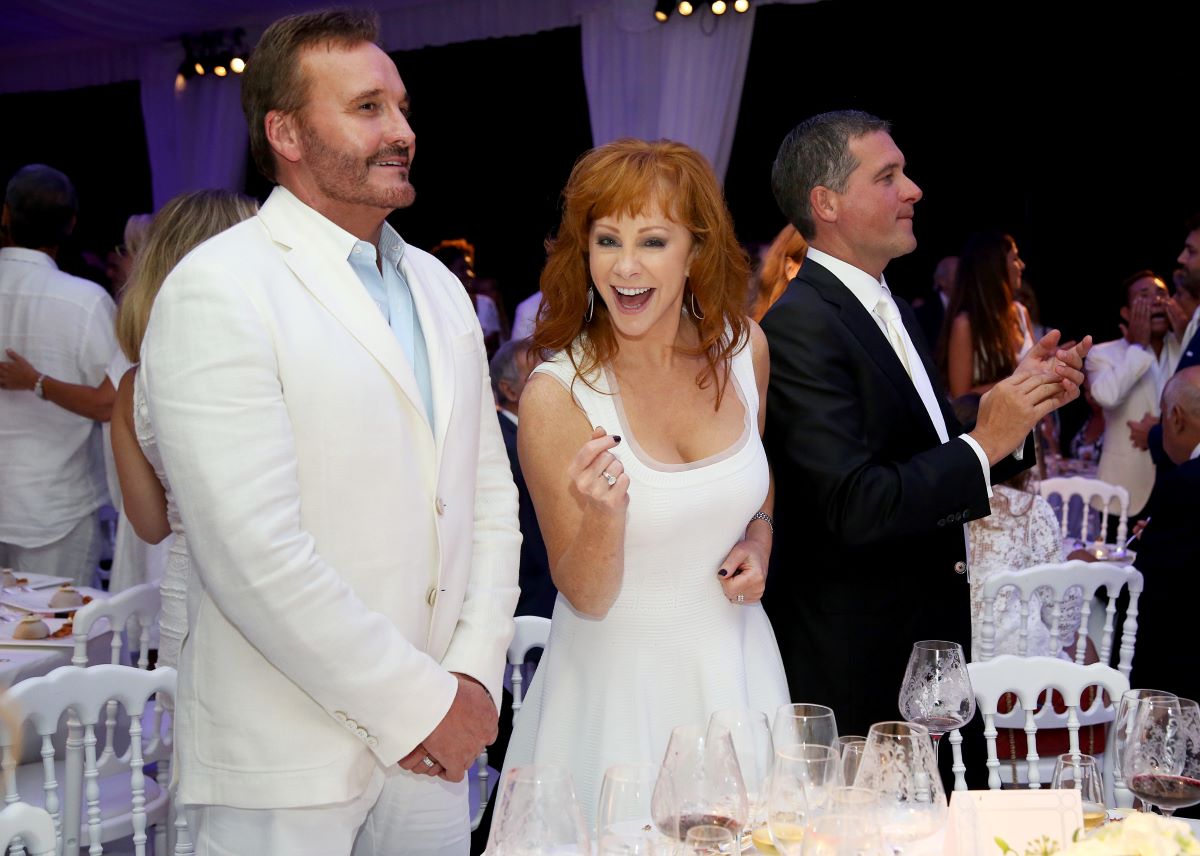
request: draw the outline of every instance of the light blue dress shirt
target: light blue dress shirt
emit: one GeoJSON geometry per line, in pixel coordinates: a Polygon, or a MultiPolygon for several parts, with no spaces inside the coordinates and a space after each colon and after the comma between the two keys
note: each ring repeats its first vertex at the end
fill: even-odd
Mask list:
{"type": "Polygon", "coordinates": [[[402,272],[400,264],[405,248],[402,238],[385,224],[380,240],[380,249],[383,254],[382,274],[377,260],[376,248],[368,242],[357,241],[348,259],[356,274],[381,312],[403,350],[414,373],[430,426],[434,425],[434,414],[428,352],[420,321],[409,286],[402,272]]]}

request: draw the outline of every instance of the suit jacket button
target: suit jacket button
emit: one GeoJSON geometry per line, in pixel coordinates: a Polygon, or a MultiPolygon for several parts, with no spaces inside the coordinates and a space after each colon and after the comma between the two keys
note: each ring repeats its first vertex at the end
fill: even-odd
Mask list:
{"type": "Polygon", "coordinates": [[[445,504],[442,499],[438,497],[435,502],[436,513],[440,516],[444,515],[445,511],[445,504]]]}
{"type": "Polygon", "coordinates": [[[955,573],[961,575],[966,572],[966,563],[963,561],[959,561],[955,563],[954,568],[955,573]]]}
{"type": "Polygon", "coordinates": [[[430,588],[427,594],[427,604],[431,607],[435,607],[438,595],[438,590],[436,586],[430,588]]]}

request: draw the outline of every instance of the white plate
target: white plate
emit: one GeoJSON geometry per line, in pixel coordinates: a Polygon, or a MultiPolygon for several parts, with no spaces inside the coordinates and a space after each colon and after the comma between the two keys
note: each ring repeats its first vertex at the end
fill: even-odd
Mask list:
{"type": "MultiPolygon", "coordinates": [[[[23,587],[34,589],[41,589],[53,586],[58,586],[62,584],[72,582],[70,577],[33,573],[26,574],[16,574],[17,578],[27,580],[23,587]]],[[[15,590],[19,587],[12,587],[15,590]]]]}
{"type": "MultiPolygon", "coordinates": [[[[51,614],[73,612],[81,607],[77,607],[55,608],[49,606],[49,601],[57,589],[45,589],[29,591],[17,589],[5,589],[0,595],[0,604],[19,610],[51,614]]],[[[84,597],[89,596],[93,599],[106,599],[108,594],[100,590],[87,587],[81,587],[77,589],[84,597]]]]}
{"type": "MultiPolygon", "coordinates": [[[[20,620],[6,621],[0,621],[0,645],[11,646],[56,647],[71,647],[74,643],[74,637],[69,635],[61,638],[27,639],[14,639],[12,635],[20,620]]],[[[60,629],[67,619],[63,618],[43,617],[51,633],[60,629]]]]}

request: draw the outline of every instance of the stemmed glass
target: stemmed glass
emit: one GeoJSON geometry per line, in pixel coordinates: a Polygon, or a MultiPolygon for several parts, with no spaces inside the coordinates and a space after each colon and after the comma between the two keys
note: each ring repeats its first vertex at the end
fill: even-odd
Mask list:
{"type": "Polygon", "coordinates": [[[772,724],[772,734],[773,742],[776,747],[794,744],[821,744],[837,748],[838,735],[835,715],[831,708],[823,705],[807,703],[796,703],[782,705],[776,712],[772,724]]]}
{"type": "MultiPolygon", "coordinates": [[[[1154,697],[1175,698],[1175,694],[1169,692],[1145,688],[1135,688],[1127,691],[1123,694],[1118,705],[1115,722],[1113,769],[1114,794],[1118,800],[1118,807],[1127,807],[1121,805],[1123,791],[1128,789],[1122,766],[1122,760],[1127,748],[1127,738],[1138,708],[1137,702],[1142,699],[1154,697]]],[[[1145,806],[1141,804],[1140,809],[1145,810],[1145,806]]]]}
{"type": "Polygon", "coordinates": [[[777,748],[771,777],[767,803],[768,826],[774,847],[787,856],[797,856],[801,851],[805,828],[812,818],[825,810],[832,792],[842,784],[840,756],[831,746],[816,744],[792,744],[777,748]]]}
{"type": "Polygon", "coordinates": [[[899,844],[916,841],[933,835],[943,823],[947,812],[947,803],[928,730],[922,725],[904,722],[882,722],[870,726],[863,756],[856,778],[856,787],[870,789],[879,794],[877,817],[884,840],[896,852],[900,852],[899,844]]]}
{"type": "Polygon", "coordinates": [[[845,735],[838,738],[838,744],[841,754],[843,779],[847,785],[853,785],[866,743],[866,737],[855,735],[845,735]]]}
{"type": "Polygon", "coordinates": [[[1105,803],[1102,777],[1094,756],[1082,753],[1078,754],[1065,753],[1058,756],[1050,786],[1053,789],[1076,789],[1081,796],[1084,828],[1089,831],[1103,825],[1107,819],[1107,811],[1105,803]]]}
{"type": "Polygon", "coordinates": [[[745,827],[741,833],[743,841],[752,840],[758,845],[771,845],[766,817],[767,789],[774,757],[774,752],[770,724],[763,712],[735,708],[716,711],[710,719],[710,728],[726,728],[730,733],[746,790],[749,809],[749,816],[745,827]]]}
{"type": "Polygon", "coordinates": [[[732,853],[735,843],[735,837],[733,831],[725,827],[716,825],[702,824],[689,829],[684,840],[683,856],[712,856],[732,853]]]}
{"type": "Polygon", "coordinates": [[[1170,816],[1176,809],[1200,803],[1200,707],[1191,699],[1156,696],[1139,700],[1132,724],[1126,736],[1126,750],[1122,765],[1129,789],[1145,803],[1158,807],[1163,815],[1170,816]]]}
{"type": "Polygon", "coordinates": [[[546,765],[530,765],[511,768],[502,775],[487,850],[493,856],[548,856],[552,854],[590,854],[589,839],[575,795],[570,773],[565,768],[546,765]]]}
{"type": "Polygon", "coordinates": [[[659,769],[650,763],[614,765],[606,770],[602,781],[596,816],[596,831],[601,850],[638,856],[652,853],[657,843],[663,840],[652,822],[651,799],[659,769]]]}
{"type": "Polygon", "coordinates": [[[855,814],[832,813],[815,818],[807,830],[802,849],[802,856],[876,856],[883,853],[882,838],[878,824],[872,819],[855,814]]]}
{"type": "Polygon", "coordinates": [[[686,839],[688,830],[695,826],[712,825],[725,827],[739,836],[749,817],[747,796],[732,739],[727,729],[718,725],[707,727],[693,723],[673,729],[652,797],[651,810],[654,822],[662,833],[681,842],[686,839]]]}
{"type": "Polygon", "coordinates": [[[899,710],[904,719],[927,728],[933,742],[935,764],[937,759],[940,738],[944,733],[962,727],[975,715],[975,700],[962,647],[957,643],[938,640],[927,640],[914,643],[899,695],[899,710]]]}

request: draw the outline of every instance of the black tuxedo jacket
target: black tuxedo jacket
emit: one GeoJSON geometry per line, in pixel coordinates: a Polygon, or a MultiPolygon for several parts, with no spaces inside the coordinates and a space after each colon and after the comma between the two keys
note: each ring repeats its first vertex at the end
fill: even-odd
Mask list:
{"type": "Polygon", "coordinates": [[[521,547],[519,577],[520,594],[515,614],[551,617],[558,591],[551,580],[546,548],[538,524],[535,511],[520,466],[517,450],[517,426],[499,411],[497,414],[519,499],[519,525],[523,538],[521,547]]]}
{"type": "MultiPolygon", "coordinates": [[[[954,438],[964,430],[948,405],[937,373],[908,303],[897,299],[901,315],[938,396],[951,441],[942,444],[916,389],[877,323],[852,293],[827,268],[809,259],[761,324],[770,345],[771,369],[764,440],[775,478],[775,537],[765,602],[782,650],[793,700],[827,704],[835,708],[840,732],[864,734],[872,722],[899,718],[897,696],[913,641],[943,638],[970,646],[969,593],[963,523],[991,513],[978,457],[966,442],[954,438]]],[[[1031,434],[1021,463],[1011,458],[991,469],[993,481],[1003,481],[1035,461],[1031,434]]]]}

